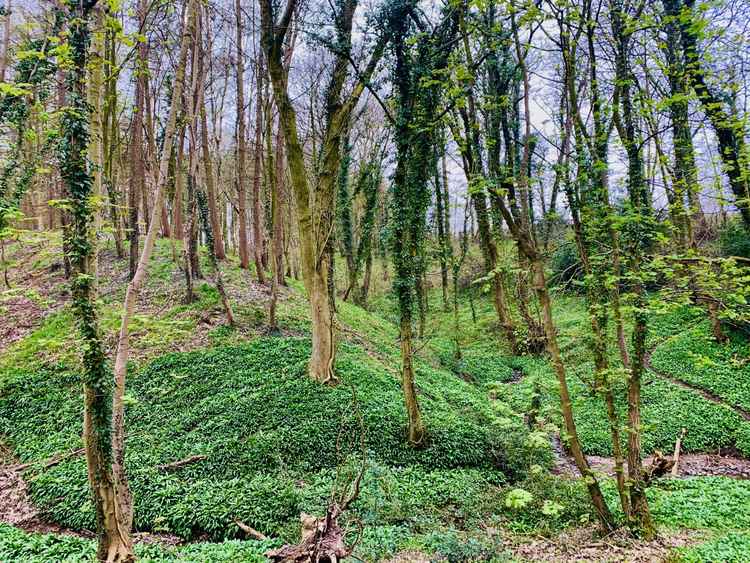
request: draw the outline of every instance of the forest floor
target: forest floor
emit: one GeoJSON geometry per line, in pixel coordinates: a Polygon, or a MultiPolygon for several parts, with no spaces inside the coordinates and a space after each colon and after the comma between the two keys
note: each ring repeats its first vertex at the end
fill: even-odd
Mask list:
{"type": "MultiPolygon", "coordinates": [[[[750,347],[740,335],[722,346],[712,341],[700,311],[678,310],[659,317],[650,328],[651,365],[644,387],[644,449],[671,453],[676,437],[686,429],[678,479],[659,479],[648,492],[660,533],[657,542],[640,542],[619,534],[604,538],[596,535],[576,473],[556,436],[559,418],[554,376],[545,357],[510,357],[499,342],[492,305],[482,294],[461,302],[459,325],[440,307],[438,291],[431,296],[431,316],[420,346],[417,385],[431,439],[426,449],[416,453],[403,446],[403,413],[398,382],[399,359],[394,303],[384,291],[373,294],[369,312],[342,302],[339,313],[342,342],[337,368],[346,385],[322,391],[303,377],[310,325],[300,283],[284,288],[279,312],[281,336],[269,336],[264,325],[269,292],[231,262],[223,267],[239,327],[227,328],[216,292],[207,282],[198,284],[198,303],[183,305],[183,281],[168,242],[160,241],[133,326],[128,440],[142,561],[264,561],[263,551],[299,536],[299,512],[321,512],[340,474],[351,474],[359,464],[355,447],[341,453],[336,446],[342,425],[351,429],[349,384],[356,386],[368,444],[368,464],[363,491],[351,518],[364,522],[366,532],[355,554],[362,561],[739,561],[750,549],[750,422],[750,347]],[[236,518],[275,538],[267,543],[243,540],[236,518]],[[535,394],[541,398],[538,430],[527,429],[524,418],[535,394]],[[174,472],[157,469],[197,454],[206,459],[174,472]],[[520,505],[509,501],[520,490],[530,497],[520,505]]],[[[92,515],[82,458],[63,455],[80,449],[80,398],[74,330],[60,255],[59,236],[30,234],[8,248],[10,289],[0,292],[0,380],[0,561],[90,561],[92,515]]],[[[604,475],[613,473],[608,433],[598,398],[588,390],[592,363],[588,353],[586,313],[578,296],[556,295],[556,316],[570,376],[579,431],[594,469],[604,475]]],[[[108,350],[112,351],[127,279],[126,266],[109,248],[101,254],[99,274],[100,321],[108,350]]],[[[606,478],[605,491],[614,506],[614,489],[606,478]]]]}

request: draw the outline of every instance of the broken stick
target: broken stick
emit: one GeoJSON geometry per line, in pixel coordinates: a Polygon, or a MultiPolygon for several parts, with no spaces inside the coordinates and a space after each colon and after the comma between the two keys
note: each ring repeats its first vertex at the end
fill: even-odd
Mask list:
{"type": "Polygon", "coordinates": [[[686,428],[682,428],[681,432],[676,441],[675,446],[673,458],[673,466],[671,472],[671,477],[676,477],[678,474],[678,466],[681,448],[681,443],[686,433],[686,428]]]}

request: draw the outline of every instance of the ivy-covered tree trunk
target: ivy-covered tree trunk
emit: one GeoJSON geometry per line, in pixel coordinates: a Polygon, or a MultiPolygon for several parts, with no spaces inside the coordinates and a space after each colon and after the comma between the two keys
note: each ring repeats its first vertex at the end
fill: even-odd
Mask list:
{"type": "MultiPolygon", "coordinates": [[[[564,144],[568,143],[574,126],[575,148],[577,156],[577,175],[575,184],[570,181],[568,165],[556,171],[568,199],[574,234],[583,270],[592,334],[591,348],[594,358],[595,370],[593,388],[603,399],[612,440],[615,476],[623,514],[629,514],[630,504],[625,474],[619,416],[616,410],[613,388],[609,376],[610,371],[608,349],[608,310],[611,305],[619,314],[619,288],[610,282],[613,272],[611,256],[620,254],[612,227],[612,214],[607,186],[608,168],[608,144],[609,132],[604,123],[598,87],[596,54],[593,48],[593,41],[589,43],[589,89],[593,118],[593,137],[588,131],[580,116],[578,82],[575,61],[579,36],[564,33],[564,24],[560,20],[561,36],[560,44],[564,62],[563,73],[564,87],[561,104],[562,120],[566,123],[564,144]],[[608,283],[614,287],[608,290],[608,283]]],[[[592,19],[586,26],[587,32],[592,32],[595,23],[592,19]]],[[[617,328],[622,329],[621,322],[617,328]]]]}
{"type": "Polygon", "coordinates": [[[90,40],[89,17],[95,3],[82,4],[72,1],[68,5],[70,55],[71,59],[66,78],[69,102],[62,115],[59,162],[61,175],[70,201],[71,224],[67,234],[67,249],[71,264],[71,282],[73,310],[82,341],[82,358],[84,393],[84,418],[83,433],[88,473],[97,520],[98,545],[97,556],[100,561],[127,562],[134,560],[132,540],[130,534],[132,513],[129,509],[132,503],[127,483],[119,479],[116,473],[116,455],[113,438],[113,394],[111,373],[108,367],[98,324],[95,289],[95,243],[92,236],[94,213],[91,202],[94,183],[88,160],[90,110],[87,102],[86,81],[87,52],[90,40]]]}
{"type": "Polygon", "coordinates": [[[396,165],[391,188],[390,222],[391,226],[391,253],[395,271],[393,285],[399,304],[402,366],[402,385],[408,421],[408,441],[413,446],[423,445],[425,438],[425,430],[417,400],[413,352],[413,325],[415,311],[423,315],[424,240],[426,235],[426,215],[432,199],[429,185],[436,166],[436,155],[434,149],[436,126],[432,117],[438,113],[442,90],[436,77],[446,70],[458,30],[458,10],[445,9],[440,22],[429,33],[416,31],[427,28],[411,2],[398,2],[390,8],[387,23],[395,58],[392,78],[396,100],[396,114],[393,124],[393,134],[396,147],[396,165]]]}
{"type": "MultiPolygon", "coordinates": [[[[365,202],[363,213],[360,222],[360,233],[355,260],[355,272],[354,279],[355,285],[360,272],[364,266],[362,286],[355,293],[355,302],[362,307],[366,305],[372,271],[373,251],[372,247],[378,202],[380,198],[381,178],[382,180],[381,163],[376,155],[379,151],[379,147],[374,152],[370,160],[360,173],[357,184],[357,192],[364,192],[365,202]]],[[[356,290],[349,287],[347,291],[356,290]]]]}
{"type": "Polygon", "coordinates": [[[665,28],[667,40],[664,46],[667,62],[666,72],[670,88],[669,109],[672,128],[674,158],[673,189],[676,201],[674,214],[678,220],[678,228],[682,236],[683,247],[691,247],[695,245],[694,232],[705,220],[699,198],[699,186],[692,135],[689,119],[689,84],[686,69],[684,53],[681,47],[679,16],[680,18],[679,0],[663,0],[666,17],[665,28]],[[685,215],[684,200],[686,196],[689,209],[685,215]]]}

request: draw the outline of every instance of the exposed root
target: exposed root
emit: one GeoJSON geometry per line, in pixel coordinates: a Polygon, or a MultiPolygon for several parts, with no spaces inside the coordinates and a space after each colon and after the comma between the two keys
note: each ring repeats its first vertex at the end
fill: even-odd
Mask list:
{"type": "Polygon", "coordinates": [[[344,510],[336,502],[329,506],[325,517],[318,519],[306,514],[301,514],[302,532],[302,538],[300,543],[296,545],[289,545],[265,553],[271,561],[282,563],[337,563],[350,556],[353,551],[354,547],[347,547],[344,540],[345,532],[340,526],[338,520],[344,510]]]}

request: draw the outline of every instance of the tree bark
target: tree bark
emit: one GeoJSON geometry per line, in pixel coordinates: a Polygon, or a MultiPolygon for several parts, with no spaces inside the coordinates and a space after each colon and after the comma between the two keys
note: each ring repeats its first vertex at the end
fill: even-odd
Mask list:
{"type": "MultiPolygon", "coordinates": [[[[115,389],[112,399],[112,441],[113,471],[115,484],[124,490],[128,489],[124,463],[125,446],[124,419],[124,399],[129,351],[129,325],[134,313],[140,292],[146,277],[148,264],[151,257],[160,226],[162,209],[164,201],[164,188],[168,175],[170,148],[173,144],[177,118],[180,108],[185,79],[185,70],[189,44],[194,38],[197,4],[197,0],[189,0],[183,15],[182,32],[170,108],[166,124],[151,219],[135,273],[127,287],[117,344],[114,368],[115,389]]],[[[118,504],[121,514],[132,523],[132,501],[129,495],[118,504]]]]}
{"type": "MultiPolygon", "coordinates": [[[[245,169],[246,159],[246,121],[244,91],[244,54],[242,45],[244,28],[242,20],[241,0],[235,0],[235,11],[236,33],[235,43],[236,49],[236,63],[237,119],[236,129],[237,135],[237,170],[238,226],[238,250],[241,268],[249,269],[249,253],[247,231],[247,196],[245,187],[246,177],[245,169]]],[[[258,261],[256,248],[256,269],[260,283],[264,283],[262,266],[258,261]]]]}
{"type": "Polygon", "coordinates": [[[71,261],[73,309],[84,344],[81,348],[82,354],[84,393],[84,441],[89,480],[93,495],[97,521],[98,542],[97,557],[100,561],[117,562],[134,562],[132,541],[130,536],[129,491],[126,483],[118,478],[116,453],[111,414],[112,389],[111,381],[97,319],[95,274],[96,244],[91,235],[93,223],[90,202],[95,184],[86,157],[86,150],[89,144],[90,107],[87,102],[86,83],[87,48],[89,40],[89,16],[96,3],[70,6],[69,16],[70,26],[68,40],[71,50],[72,65],[67,72],[67,82],[72,104],[63,114],[61,132],[65,142],[61,145],[60,172],[72,206],[72,223],[67,233],[67,252],[71,261]]]}

